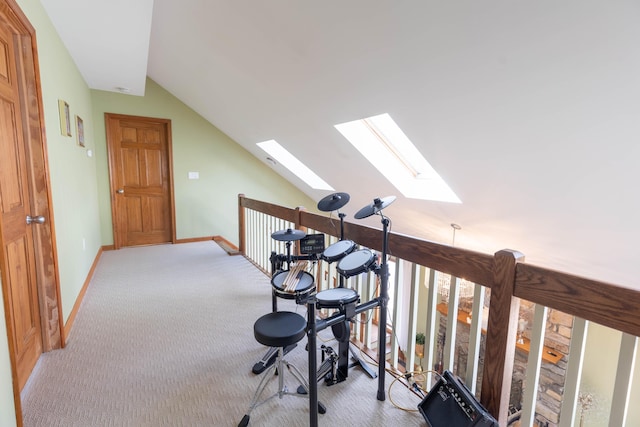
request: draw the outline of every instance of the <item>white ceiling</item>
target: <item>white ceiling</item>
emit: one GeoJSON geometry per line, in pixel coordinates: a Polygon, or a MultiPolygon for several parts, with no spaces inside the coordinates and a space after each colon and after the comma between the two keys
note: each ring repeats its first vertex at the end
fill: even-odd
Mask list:
{"type": "Polygon", "coordinates": [[[107,2],[94,0],[41,0],[42,4],[71,55],[89,88],[110,91],[117,91],[134,95],[144,95],[153,7],[154,0],[111,0],[107,2]]]}
{"type": "MultiPolygon", "coordinates": [[[[524,253],[528,262],[581,275],[639,288],[640,229],[634,219],[640,217],[638,160],[640,156],[640,2],[617,0],[605,2],[561,1],[515,2],[511,1],[327,0],[320,2],[293,0],[248,1],[244,0],[111,0],[41,0],[89,86],[100,90],[129,87],[132,94],[143,95],[146,74],[263,161],[266,155],[254,144],[274,138],[336,189],[351,194],[351,202],[342,209],[354,223],[353,214],[377,197],[399,196],[385,211],[392,221],[392,230],[450,244],[454,221],[463,227],[456,235],[456,245],[489,253],[510,247],[524,253]],[[462,205],[405,199],[336,132],[334,124],[388,112],[462,200],[462,205]]],[[[273,168],[316,201],[330,193],[312,190],[277,165],[273,168]]],[[[378,216],[362,221],[380,227],[378,216]]]]}

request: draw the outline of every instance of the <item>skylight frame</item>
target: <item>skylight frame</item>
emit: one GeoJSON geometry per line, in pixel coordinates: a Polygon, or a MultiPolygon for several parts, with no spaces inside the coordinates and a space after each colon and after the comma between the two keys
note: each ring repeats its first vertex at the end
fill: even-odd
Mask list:
{"type": "Polygon", "coordinates": [[[407,198],[421,199],[454,203],[461,203],[461,201],[394,121],[389,114],[385,113],[379,115],[335,125],[336,129],[384,176],[407,198]]]}
{"type": "Polygon", "coordinates": [[[255,144],[259,147],[275,160],[313,189],[318,190],[336,191],[328,183],[321,178],[303,163],[293,155],[275,140],[268,140],[255,144]]]}

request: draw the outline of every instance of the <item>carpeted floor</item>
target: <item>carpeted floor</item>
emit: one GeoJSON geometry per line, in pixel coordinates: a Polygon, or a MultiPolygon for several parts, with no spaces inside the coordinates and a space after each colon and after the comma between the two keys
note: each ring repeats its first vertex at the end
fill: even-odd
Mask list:
{"type": "MultiPolygon", "coordinates": [[[[79,311],[65,349],[43,354],[22,394],[24,427],[51,426],[236,426],[243,416],[261,378],[250,371],[267,350],[253,338],[253,323],[258,317],[271,311],[271,286],[268,278],[241,256],[229,256],[212,241],[186,244],[121,249],[103,254],[79,311]]],[[[360,368],[351,368],[347,381],[331,386],[319,383],[318,397],[327,407],[327,413],[319,416],[319,426],[421,426],[426,424],[419,413],[399,409],[393,403],[408,409],[415,409],[420,400],[397,381],[384,402],[376,399],[378,381],[369,377],[360,368]]],[[[308,399],[284,395],[256,408],[251,415],[250,426],[304,426],[309,424],[308,399]]],[[[304,338],[286,358],[307,375],[308,360],[304,338]]],[[[306,308],[288,300],[279,300],[280,308],[306,314],[306,308]]],[[[318,342],[332,345],[330,331],[324,330],[318,342]]],[[[276,377],[265,390],[270,395],[278,389],[276,377]]],[[[294,391],[298,384],[289,373],[284,379],[294,391]]],[[[386,376],[386,389],[392,382],[392,377],[386,376]]]]}

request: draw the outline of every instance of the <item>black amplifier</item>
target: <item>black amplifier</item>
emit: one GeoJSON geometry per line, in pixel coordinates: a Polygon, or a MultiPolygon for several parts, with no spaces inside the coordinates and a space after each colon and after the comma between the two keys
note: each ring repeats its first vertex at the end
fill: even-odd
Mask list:
{"type": "Polygon", "coordinates": [[[449,371],[444,371],[441,377],[418,406],[420,412],[430,427],[499,427],[497,420],[481,405],[461,380],[449,371]]]}
{"type": "Polygon", "coordinates": [[[311,234],[307,235],[300,240],[300,253],[305,254],[315,254],[322,253],[325,248],[325,238],[324,234],[311,234]]]}

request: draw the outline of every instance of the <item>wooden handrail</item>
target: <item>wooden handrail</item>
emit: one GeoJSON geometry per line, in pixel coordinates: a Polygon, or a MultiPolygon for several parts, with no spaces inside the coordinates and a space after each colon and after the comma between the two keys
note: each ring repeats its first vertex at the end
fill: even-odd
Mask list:
{"type": "MultiPolygon", "coordinates": [[[[633,335],[640,336],[640,313],[637,309],[640,298],[640,290],[585,278],[518,261],[513,286],[514,296],[547,306],[633,335]]],[[[393,256],[477,283],[493,288],[493,274],[494,256],[391,232],[389,240],[389,252],[393,256]]],[[[345,237],[373,250],[381,251],[380,229],[347,222],[345,222],[345,237]]],[[[340,220],[300,210],[298,223],[302,226],[314,229],[330,235],[339,235],[340,220]]],[[[248,208],[296,223],[296,209],[287,208],[247,198],[240,194],[239,198],[240,208],[248,208]]]]}
{"type": "Polygon", "coordinates": [[[640,291],[604,282],[597,281],[528,264],[520,264],[517,266],[514,292],[515,296],[597,323],[601,325],[640,337],[640,291]]]}
{"type": "Polygon", "coordinates": [[[242,195],[239,195],[239,199],[240,207],[250,209],[295,223],[297,222],[298,215],[295,209],[288,208],[264,202],[247,198],[242,195]]]}
{"type": "MultiPolygon", "coordinates": [[[[440,244],[417,238],[391,232],[389,238],[389,251],[390,255],[449,274],[491,287],[492,277],[493,256],[481,253],[440,244]]],[[[373,250],[382,251],[381,229],[346,222],[344,225],[345,237],[373,250]]],[[[340,223],[338,219],[326,217],[308,212],[301,212],[301,225],[332,235],[339,235],[340,223]]]]}

